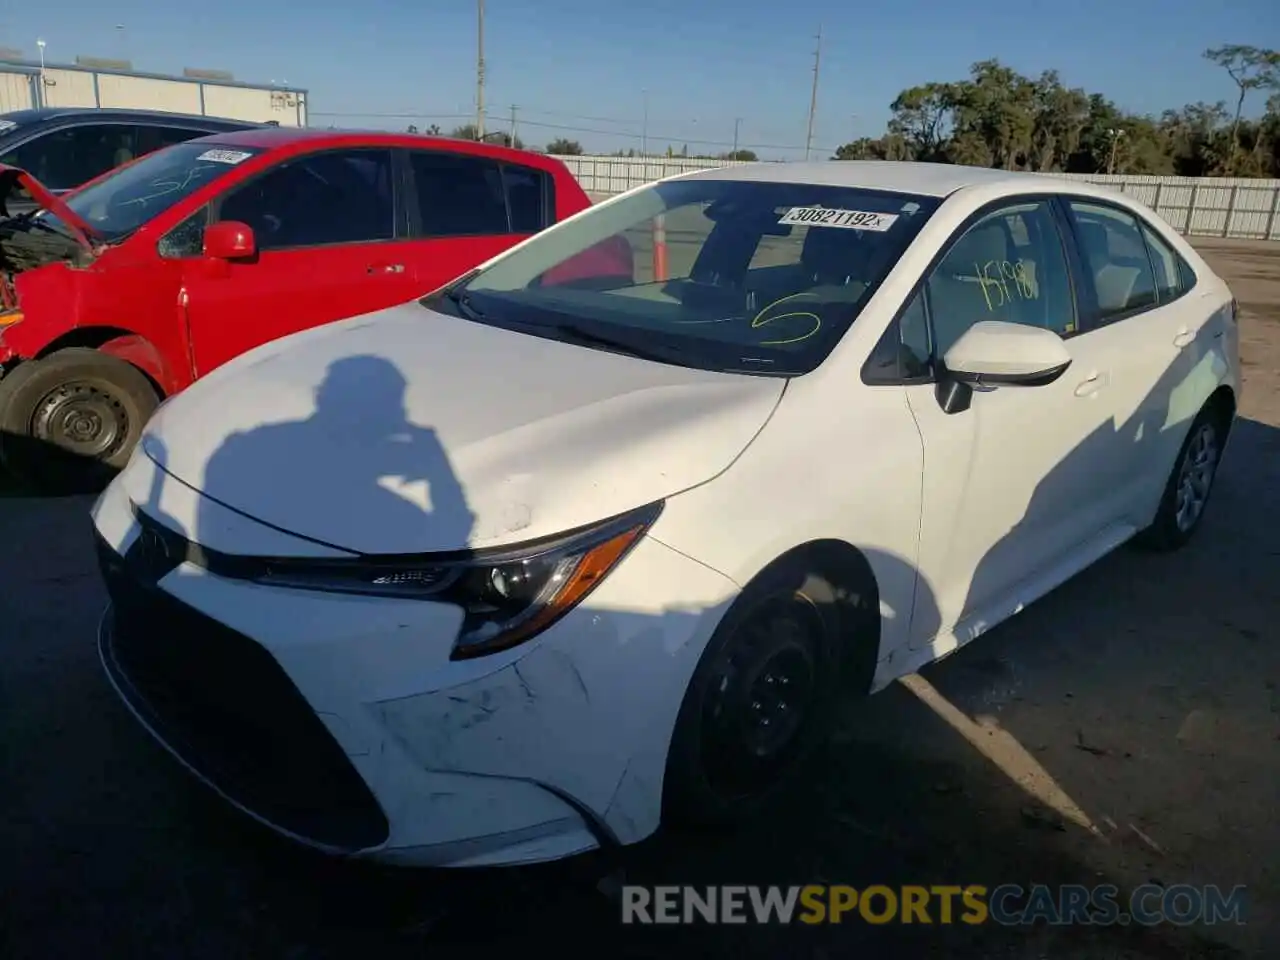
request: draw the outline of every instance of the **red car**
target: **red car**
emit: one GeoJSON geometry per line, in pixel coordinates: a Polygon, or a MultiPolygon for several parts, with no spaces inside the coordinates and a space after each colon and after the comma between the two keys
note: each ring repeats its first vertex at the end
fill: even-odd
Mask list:
{"type": "Polygon", "coordinates": [[[550,157],[483,144],[405,134],[274,129],[217,134],[169,147],[119,168],[59,198],[20,169],[0,166],[0,200],[21,186],[43,206],[41,212],[0,221],[0,457],[13,471],[42,483],[95,484],[124,463],[158,402],[246,350],[296,331],[401,303],[433,290],[545,227],[591,205],[565,166],[550,157]]]}

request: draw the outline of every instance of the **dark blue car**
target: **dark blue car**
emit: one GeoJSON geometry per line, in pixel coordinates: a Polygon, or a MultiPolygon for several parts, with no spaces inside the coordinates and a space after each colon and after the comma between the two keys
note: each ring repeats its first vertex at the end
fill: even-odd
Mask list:
{"type": "MultiPolygon", "coordinates": [[[[101,108],[41,108],[0,114],[0,163],[26,170],[54,193],[63,193],[121,164],[159,148],[210,134],[254,128],[260,124],[209,117],[141,110],[101,108]]],[[[11,215],[24,212],[34,206],[23,194],[9,199],[6,212],[11,215]]]]}

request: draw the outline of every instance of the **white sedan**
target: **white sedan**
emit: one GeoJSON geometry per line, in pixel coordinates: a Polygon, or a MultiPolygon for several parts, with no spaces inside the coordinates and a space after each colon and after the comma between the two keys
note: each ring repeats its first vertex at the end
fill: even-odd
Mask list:
{"type": "Polygon", "coordinates": [[[425,299],[270,343],[219,369],[162,406],[129,464],[94,507],[101,564],[112,598],[98,637],[105,670],[126,704],[179,761],[236,807],[294,840],[330,852],[411,864],[492,865],[544,860],[643,840],[663,821],[725,822],[757,809],[800,771],[830,728],[833,709],[957,649],[1133,537],[1165,550],[1186,544],[1202,519],[1240,393],[1236,305],[1227,286],[1165,222],[1134,200],[1082,182],[952,166],[902,163],[759,164],[680,176],[615,197],[533,238],[425,299]]]}

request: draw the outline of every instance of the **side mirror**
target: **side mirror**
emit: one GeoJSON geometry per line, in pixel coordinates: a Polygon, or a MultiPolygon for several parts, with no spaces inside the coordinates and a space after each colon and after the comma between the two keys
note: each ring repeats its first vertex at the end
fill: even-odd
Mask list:
{"type": "Polygon", "coordinates": [[[980,321],[968,329],[944,355],[943,364],[951,380],[966,384],[996,386],[1041,386],[1054,383],[1066,370],[1073,361],[1062,338],[1050,330],[1001,321],[980,321]]]}
{"type": "Polygon", "coordinates": [[[246,259],[253,257],[257,252],[255,236],[251,227],[244,223],[236,221],[223,221],[207,226],[204,233],[203,246],[204,257],[226,261],[246,259]]]}

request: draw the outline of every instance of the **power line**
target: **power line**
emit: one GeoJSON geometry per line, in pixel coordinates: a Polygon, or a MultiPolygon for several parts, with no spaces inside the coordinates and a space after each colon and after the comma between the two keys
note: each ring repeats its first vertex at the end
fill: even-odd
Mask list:
{"type": "MultiPolygon", "coordinates": [[[[362,112],[311,111],[312,116],[340,119],[345,118],[368,120],[401,120],[408,121],[431,120],[475,120],[470,114],[440,114],[427,111],[366,113],[362,112]]],[[[593,134],[639,141],[643,140],[646,134],[622,130],[611,130],[594,127],[529,120],[521,116],[520,126],[583,134],[593,134]]],[[[648,139],[667,142],[682,142],[705,146],[733,147],[733,142],[728,140],[690,139],[683,135],[666,135],[647,133],[648,139]]],[[[766,150],[803,150],[803,145],[795,144],[759,143],[745,142],[738,145],[739,149],[766,150]]],[[[509,117],[486,113],[486,119],[497,122],[509,121],[509,117]]],[[[834,152],[834,149],[812,144],[811,148],[823,152],[834,152]]],[[[522,114],[536,111],[521,107],[522,114]]]]}

